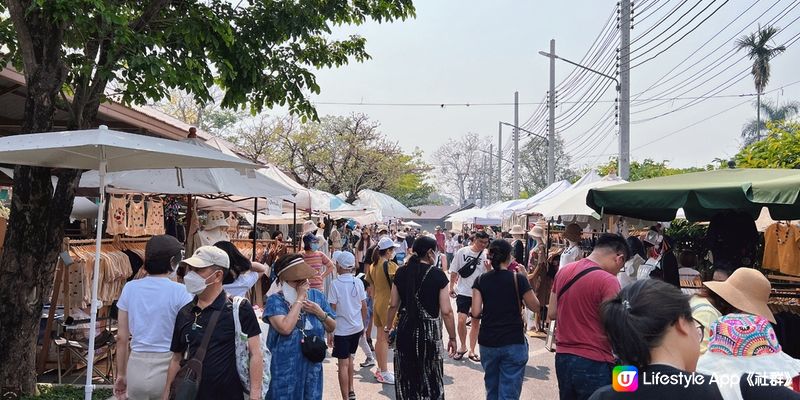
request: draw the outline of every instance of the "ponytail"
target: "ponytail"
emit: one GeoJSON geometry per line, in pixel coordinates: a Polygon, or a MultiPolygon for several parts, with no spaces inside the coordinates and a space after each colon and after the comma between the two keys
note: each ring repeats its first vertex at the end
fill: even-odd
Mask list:
{"type": "Polygon", "coordinates": [[[502,239],[496,239],[490,243],[488,248],[489,252],[489,260],[492,266],[493,270],[498,271],[501,269],[501,265],[509,260],[511,255],[512,247],[506,240],[502,239]]]}
{"type": "Polygon", "coordinates": [[[651,363],[651,349],[660,346],[668,328],[681,318],[693,320],[688,296],[672,285],[658,280],[649,279],[636,282],[622,289],[617,296],[603,303],[600,310],[604,329],[615,353],[624,363],[642,369],[651,363]]]}

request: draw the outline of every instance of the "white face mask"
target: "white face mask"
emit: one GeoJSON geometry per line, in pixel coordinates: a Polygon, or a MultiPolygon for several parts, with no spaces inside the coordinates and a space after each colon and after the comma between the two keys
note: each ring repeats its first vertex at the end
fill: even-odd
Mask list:
{"type": "Polygon", "coordinates": [[[205,290],[208,285],[205,278],[204,278],[194,271],[189,271],[184,277],[184,283],[187,291],[191,294],[196,295],[201,293],[205,290]]]}
{"type": "Polygon", "coordinates": [[[286,281],[281,284],[283,295],[287,302],[292,303],[296,302],[298,295],[296,289],[288,284],[286,281]]]}

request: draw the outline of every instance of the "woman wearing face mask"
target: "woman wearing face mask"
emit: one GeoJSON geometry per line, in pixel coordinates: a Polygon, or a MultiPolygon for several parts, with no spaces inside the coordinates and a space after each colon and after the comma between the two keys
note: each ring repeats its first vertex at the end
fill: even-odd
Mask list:
{"type": "Polygon", "coordinates": [[[325,278],[334,272],[335,266],[331,260],[320,249],[320,245],[319,238],[312,233],[307,233],[303,238],[304,251],[302,256],[306,263],[318,273],[309,279],[310,288],[322,291],[323,290],[325,278]]]}
{"type": "MultiPolygon", "coordinates": [[[[393,321],[396,314],[400,309],[394,358],[394,367],[396,379],[396,398],[401,399],[440,399],[444,397],[442,339],[442,334],[438,319],[440,315],[448,332],[447,350],[451,358],[455,353],[457,344],[454,317],[449,295],[447,276],[442,270],[434,266],[436,260],[441,258],[435,238],[423,236],[415,240],[410,258],[406,266],[397,270],[391,293],[391,301],[387,321],[393,321]]],[[[392,329],[387,326],[384,330],[392,329]]]]}
{"type": "Polygon", "coordinates": [[[380,239],[373,255],[373,263],[366,276],[366,280],[369,285],[368,292],[373,298],[373,321],[378,333],[377,340],[374,346],[378,369],[375,373],[376,380],[381,383],[394,385],[395,381],[394,373],[388,371],[388,332],[383,329],[387,326],[391,326],[393,322],[386,319],[388,313],[392,287],[392,282],[398,268],[397,264],[393,261],[397,245],[390,237],[386,236],[380,239]]]}
{"type": "Polygon", "coordinates": [[[301,345],[302,335],[324,337],[325,333],[333,332],[336,326],[335,315],[325,297],[319,290],[310,288],[308,280],[317,275],[316,271],[306,263],[300,254],[291,254],[280,257],[276,262],[274,267],[281,290],[267,298],[263,319],[273,328],[269,330],[267,345],[275,361],[270,365],[272,378],[266,399],[322,399],[323,383],[322,363],[315,363],[309,360],[302,354],[301,345]]]}
{"type": "Polygon", "coordinates": [[[182,246],[172,235],[153,236],[147,243],[145,251],[146,257],[144,268],[148,274],[145,278],[132,281],[125,285],[117,305],[119,309],[118,322],[118,336],[116,345],[117,357],[117,377],[114,388],[116,399],[160,399],[164,389],[168,369],[172,355],[170,349],[171,339],[177,313],[185,305],[192,301],[192,297],[181,284],[174,282],[170,278],[181,257],[182,246]]]}

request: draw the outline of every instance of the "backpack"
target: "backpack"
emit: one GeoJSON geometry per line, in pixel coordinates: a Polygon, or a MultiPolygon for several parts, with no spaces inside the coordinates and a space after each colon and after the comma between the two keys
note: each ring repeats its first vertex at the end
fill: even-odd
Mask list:
{"type": "MultiPolygon", "coordinates": [[[[239,310],[241,303],[247,301],[245,298],[237,296],[233,298],[233,315],[235,327],[235,343],[236,363],[237,371],[243,386],[246,393],[249,393],[250,387],[249,355],[247,335],[243,333],[239,317],[239,310]]],[[[268,327],[265,323],[259,322],[262,332],[259,341],[261,348],[263,362],[262,391],[262,395],[265,396],[269,388],[271,380],[271,376],[270,369],[272,356],[266,344],[266,340],[268,327]]]]}

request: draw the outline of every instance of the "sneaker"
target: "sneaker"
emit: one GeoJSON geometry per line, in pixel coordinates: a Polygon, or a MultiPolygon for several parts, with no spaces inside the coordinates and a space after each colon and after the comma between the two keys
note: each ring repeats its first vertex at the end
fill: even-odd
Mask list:
{"type": "Polygon", "coordinates": [[[375,365],[375,361],[374,358],[367,358],[365,361],[365,362],[359,364],[361,368],[367,368],[375,365]]]}
{"type": "Polygon", "coordinates": [[[348,396],[348,400],[356,400],[356,396],[354,392],[352,391],[350,391],[348,396]]]}
{"type": "Polygon", "coordinates": [[[378,382],[383,384],[394,385],[395,383],[395,377],[393,373],[388,371],[386,372],[376,372],[376,378],[378,382]]]}

